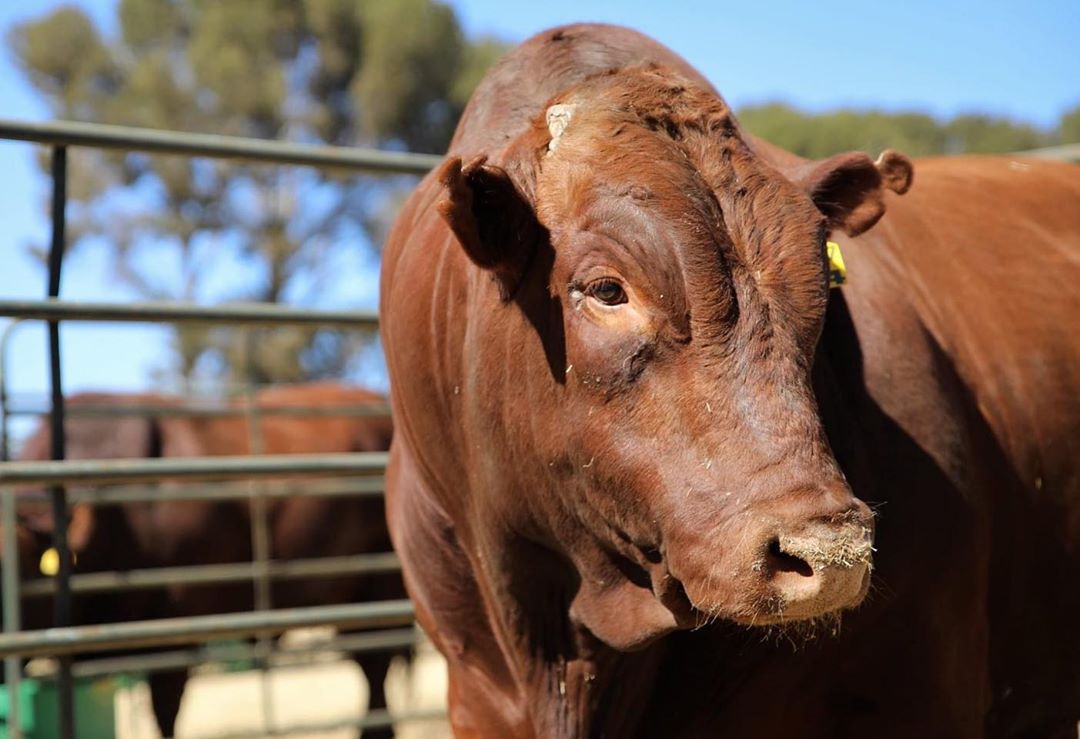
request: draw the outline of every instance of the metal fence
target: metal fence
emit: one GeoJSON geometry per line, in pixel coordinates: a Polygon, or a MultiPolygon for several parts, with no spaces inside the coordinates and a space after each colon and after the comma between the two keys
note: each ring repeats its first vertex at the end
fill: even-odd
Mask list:
{"type": "MultiPolygon", "coordinates": [[[[0,642],[9,697],[9,735],[19,737],[17,692],[24,658],[43,655],[56,658],[61,739],[75,736],[71,677],[119,671],[167,669],[223,658],[220,652],[205,647],[81,661],[73,667],[71,655],[148,646],[199,644],[225,637],[260,638],[254,646],[235,646],[230,654],[253,658],[263,665],[272,645],[264,638],[294,628],[327,624],[342,629],[405,627],[412,624],[412,609],[407,600],[272,610],[268,595],[270,581],[277,578],[334,576],[395,571],[400,566],[392,552],[316,560],[271,561],[268,550],[266,500],[295,495],[381,495],[385,453],[65,461],[64,426],[66,416],[60,362],[60,321],[82,321],[325,326],[369,330],[378,326],[375,311],[322,311],[267,304],[198,305],[170,303],[72,303],[59,299],[61,268],[64,254],[68,147],[79,146],[395,174],[424,174],[441,160],[434,156],[66,122],[36,123],[0,120],[0,137],[51,146],[52,208],[46,298],[38,301],[0,300],[0,315],[14,319],[0,339],[0,493],[3,532],[3,632],[0,642]],[[206,501],[239,500],[251,502],[253,560],[246,563],[73,574],[67,536],[69,506],[118,504],[167,498],[206,501]],[[251,582],[255,592],[256,612],[88,626],[72,626],[72,594],[215,582],[251,582]],[[7,342],[14,329],[30,320],[47,321],[49,339],[51,462],[8,462],[8,418],[41,410],[11,401],[5,371],[7,342]],[[60,561],[56,577],[20,582],[14,527],[16,520],[15,484],[44,485],[54,518],[53,545],[60,561]],[[20,631],[20,598],[53,595],[53,628],[41,631],[20,631]],[[197,486],[95,488],[102,484],[165,481],[214,480],[197,486]],[[326,480],[258,484],[229,482],[292,475],[334,477],[326,480]]],[[[83,415],[184,414],[210,417],[253,413],[250,428],[258,428],[258,417],[275,413],[314,415],[328,411],[309,408],[262,409],[249,402],[246,407],[208,406],[72,409],[83,415]]],[[[414,629],[340,636],[331,646],[341,650],[391,649],[414,643],[414,629]]],[[[375,710],[350,726],[385,726],[398,721],[432,719],[432,713],[394,716],[375,710]]],[[[334,410],[331,415],[386,413],[386,406],[334,410]]],[[[252,439],[252,452],[259,452],[259,439],[252,439]]]]}

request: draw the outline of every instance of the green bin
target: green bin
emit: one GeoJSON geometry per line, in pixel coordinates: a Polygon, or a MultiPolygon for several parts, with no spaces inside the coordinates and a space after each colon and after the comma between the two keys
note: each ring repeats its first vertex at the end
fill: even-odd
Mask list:
{"type": "MultiPolygon", "coordinates": [[[[119,686],[118,681],[111,677],[83,678],[74,680],[75,719],[78,739],[115,739],[115,719],[114,696],[119,686]]],[[[24,738],[29,739],[54,739],[59,736],[58,713],[59,698],[55,679],[43,680],[26,678],[20,682],[18,696],[19,718],[24,738]]],[[[10,693],[6,685],[0,685],[0,739],[10,738],[10,693]]]]}

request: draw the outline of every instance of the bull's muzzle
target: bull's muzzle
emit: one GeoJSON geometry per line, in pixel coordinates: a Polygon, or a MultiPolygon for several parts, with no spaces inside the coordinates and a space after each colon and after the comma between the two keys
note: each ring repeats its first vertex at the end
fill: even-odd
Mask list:
{"type": "Polygon", "coordinates": [[[770,622],[806,619],[853,607],[861,602],[869,587],[871,567],[873,530],[869,512],[860,503],[858,508],[833,520],[822,520],[810,522],[792,531],[781,531],[767,541],[759,569],[770,591],[773,613],[770,622]]]}

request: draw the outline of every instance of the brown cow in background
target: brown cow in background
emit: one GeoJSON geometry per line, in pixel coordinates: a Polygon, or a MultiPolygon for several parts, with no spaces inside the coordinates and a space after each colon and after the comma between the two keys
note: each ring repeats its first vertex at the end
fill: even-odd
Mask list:
{"type": "MultiPolygon", "coordinates": [[[[74,506],[68,537],[76,559],[75,573],[155,567],[251,561],[252,553],[248,502],[163,501],[109,506],[74,506]]],[[[185,417],[132,415],[116,417],[71,417],[66,420],[67,459],[146,458],[252,454],[247,416],[185,417]]],[[[268,500],[271,559],[286,560],[390,551],[381,497],[297,497],[268,500]]],[[[251,583],[173,586],[168,588],[75,595],[75,625],[244,611],[254,608],[251,583]]],[[[392,436],[392,421],[386,416],[266,414],[260,417],[262,454],[386,451],[392,436]]],[[[390,574],[275,580],[272,589],[272,606],[282,608],[404,598],[400,575],[390,574]]],[[[259,408],[299,406],[329,409],[386,403],[377,393],[327,382],[271,388],[257,394],[259,408]]],[[[52,518],[47,506],[20,505],[20,567],[24,578],[35,574],[41,554],[51,546],[52,518]]],[[[151,672],[149,680],[155,717],[164,737],[172,736],[188,670],[151,672]]],[[[369,710],[386,707],[383,685],[393,652],[369,652],[354,655],[370,685],[369,710]]],[[[70,397],[67,406],[179,406],[182,399],[158,396],[87,393],[70,397]]],[[[45,628],[51,624],[51,599],[37,598],[24,601],[24,629],[45,628]]],[[[51,435],[45,422],[24,444],[20,460],[49,459],[51,435]]],[[[364,737],[392,736],[392,730],[365,730],[364,737]]]]}

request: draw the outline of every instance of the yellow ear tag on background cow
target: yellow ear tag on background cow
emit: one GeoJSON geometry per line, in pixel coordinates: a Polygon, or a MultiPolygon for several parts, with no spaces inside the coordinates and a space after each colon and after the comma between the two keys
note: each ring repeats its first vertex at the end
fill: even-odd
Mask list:
{"type": "Polygon", "coordinates": [[[56,576],[59,570],[59,554],[55,548],[51,547],[42,554],[39,564],[40,572],[44,575],[50,577],[56,576]]]}
{"type": "MultiPolygon", "coordinates": [[[[42,554],[39,563],[39,568],[41,573],[49,577],[57,576],[59,570],[59,565],[60,561],[58,552],[55,548],[51,547],[42,554]]],[[[71,554],[73,564],[78,562],[78,556],[73,551],[71,554]]]]}
{"type": "Polygon", "coordinates": [[[831,241],[826,241],[829,270],[829,285],[831,289],[843,285],[846,281],[846,268],[841,250],[838,243],[831,241]]]}

